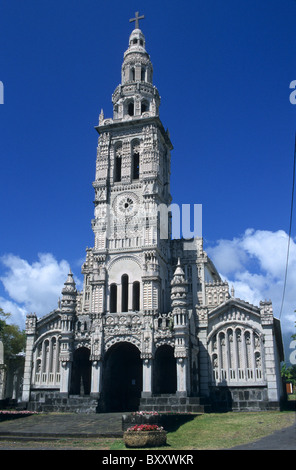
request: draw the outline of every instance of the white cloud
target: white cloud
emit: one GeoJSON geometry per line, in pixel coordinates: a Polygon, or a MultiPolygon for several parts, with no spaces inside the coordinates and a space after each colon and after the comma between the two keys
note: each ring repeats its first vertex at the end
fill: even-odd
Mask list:
{"type": "Polygon", "coordinates": [[[5,319],[6,322],[16,324],[22,327],[24,327],[26,315],[27,311],[23,308],[14,302],[6,299],[2,297],[0,297],[0,306],[3,310],[6,313],[10,313],[12,317],[5,319]]]}
{"type": "MultiPolygon", "coordinates": [[[[281,230],[275,232],[259,230],[247,229],[243,235],[232,240],[220,240],[213,246],[206,248],[206,250],[213,261],[222,277],[228,281],[231,288],[233,284],[235,291],[235,296],[259,306],[260,300],[272,300],[275,318],[279,318],[283,292],[288,243],[288,235],[281,230]]],[[[296,242],[291,238],[290,243],[289,262],[284,304],[281,317],[282,329],[295,332],[296,288],[296,242]]]]}
{"type": "Polygon", "coordinates": [[[38,254],[38,260],[31,264],[18,256],[11,254],[4,255],[0,260],[2,264],[6,269],[0,278],[7,293],[10,298],[0,297],[0,305],[3,310],[12,314],[10,321],[24,327],[26,314],[34,312],[40,317],[56,308],[59,297],[61,297],[61,291],[69,270],[69,263],[64,260],[58,262],[52,254],[46,253],[38,254]]]}
{"type": "Polygon", "coordinates": [[[220,266],[224,274],[240,271],[247,259],[247,255],[244,249],[240,245],[240,239],[234,239],[232,240],[219,240],[216,246],[211,247],[211,256],[215,261],[216,267],[220,266]]]}
{"type": "MultiPolygon", "coordinates": [[[[286,261],[288,242],[288,236],[282,229],[276,232],[247,230],[243,239],[243,246],[250,256],[257,258],[260,263],[261,268],[274,277],[280,278],[284,276],[286,261]]],[[[291,240],[289,258],[290,263],[295,265],[296,259],[296,246],[293,240],[291,240]]]]}

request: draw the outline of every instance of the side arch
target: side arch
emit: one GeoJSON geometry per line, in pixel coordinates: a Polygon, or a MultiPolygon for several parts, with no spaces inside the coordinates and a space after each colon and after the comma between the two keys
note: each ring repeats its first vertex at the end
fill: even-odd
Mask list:
{"type": "Polygon", "coordinates": [[[168,344],[162,344],[156,349],[154,359],[153,386],[153,393],[158,394],[175,394],[177,390],[177,382],[176,359],[174,356],[174,348],[168,344]]]}

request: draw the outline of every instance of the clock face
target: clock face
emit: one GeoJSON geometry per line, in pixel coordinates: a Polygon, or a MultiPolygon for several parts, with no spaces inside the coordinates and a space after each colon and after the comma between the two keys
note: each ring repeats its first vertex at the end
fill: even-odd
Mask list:
{"type": "Polygon", "coordinates": [[[132,193],[127,193],[129,194],[120,195],[116,198],[114,208],[115,206],[115,211],[117,216],[121,217],[126,216],[124,217],[132,216],[136,213],[137,209],[137,197],[132,193]]]}

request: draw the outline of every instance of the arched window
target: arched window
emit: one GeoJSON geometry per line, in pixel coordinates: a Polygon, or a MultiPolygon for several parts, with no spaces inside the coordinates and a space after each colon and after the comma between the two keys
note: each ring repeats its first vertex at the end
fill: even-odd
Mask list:
{"type": "Polygon", "coordinates": [[[263,380],[263,376],[261,364],[262,350],[262,346],[260,336],[250,326],[248,329],[232,326],[224,330],[220,330],[211,340],[211,347],[213,374],[213,379],[225,386],[229,380],[231,382],[242,382],[243,384],[254,381],[259,382],[263,380]]]}
{"type": "Polygon", "coordinates": [[[135,103],[131,102],[128,104],[128,114],[129,116],[133,116],[134,114],[134,104],[135,103]]]}
{"type": "Polygon", "coordinates": [[[146,71],[144,67],[142,67],[141,70],[141,81],[145,81],[145,73],[146,71]]]}
{"type": "Polygon", "coordinates": [[[115,284],[111,284],[110,289],[110,313],[116,313],[117,311],[117,285],[115,284]]]}
{"type": "Polygon", "coordinates": [[[140,173],[140,143],[138,140],[134,140],[132,144],[132,179],[139,179],[140,173]]]}
{"type": "Polygon", "coordinates": [[[140,309],[140,283],[137,281],[136,280],[133,284],[133,311],[139,311],[140,309]]]}
{"type": "Polygon", "coordinates": [[[130,71],[130,75],[131,81],[135,81],[135,69],[133,66],[130,71]]]}
{"type": "Polygon", "coordinates": [[[156,349],[154,362],[153,379],[153,393],[160,394],[175,394],[177,389],[176,359],[174,356],[174,348],[168,345],[161,345],[156,349]]]}
{"type": "Polygon", "coordinates": [[[141,114],[147,111],[149,111],[149,106],[148,102],[144,100],[144,101],[141,102],[141,114]]]}
{"type": "Polygon", "coordinates": [[[49,363],[49,353],[50,349],[49,345],[49,341],[47,338],[44,342],[43,347],[43,365],[42,372],[46,373],[49,363]]]}
{"type": "Polygon", "coordinates": [[[139,179],[139,169],[140,171],[139,164],[139,153],[133,153],[133,179],[139,179]]]}
{"type": "Polygon", "coordinates": [[[114,167],[114,182],[120,182],[121,180],[121,176],[122,158],[122,143],[117,143],[115,147],[114,167]]]}
{"type": "Polygon", "coordinates": [[[128,310],[128,276],[127,274],[123,274],[121,278],[122,296],[122,312],[127,312],[128,310]]]}
{"type": "Polygon", "coordinates": [[[121,180],[121,171],[122,161],[121,156],[116,156],[115,161],[115,174],[114,181],[116,182],[120,182],[121,180]]]}

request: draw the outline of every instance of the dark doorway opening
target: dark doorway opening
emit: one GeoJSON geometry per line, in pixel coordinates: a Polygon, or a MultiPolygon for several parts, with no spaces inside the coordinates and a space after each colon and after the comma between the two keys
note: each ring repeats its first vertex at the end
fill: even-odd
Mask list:
{"type": "Polygon", "coordinates": [[[75,350],[73,357],[71,380],[70,394],[77,395],[89,395],[91,387],[91,363],[89,359],[90,353],[90,349],[82,347],[75,350]]]}
{"type": "Polygon", "coordinates": [[[177,381],[176,364],[176,360],[174,356],[174,348],[168,345],[164,345],[157,348],[155,355],[154,364],[154,392],[152,393],[159,394],[175,394],[177,389],[177,381]]]}
{"type": "Polygon", "coordinates": [[[139,406],[142,388],[142,362],[140,356],[140,352],[137,347],[127,342],[123,342],[114,345],[107,351],[104,362],[103,377],[103,389],[102,394],[104,411],[108,412],[129,411],[137,411],[139,406]]]}

